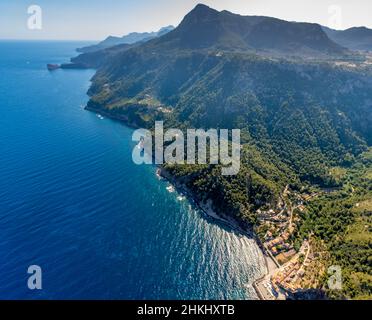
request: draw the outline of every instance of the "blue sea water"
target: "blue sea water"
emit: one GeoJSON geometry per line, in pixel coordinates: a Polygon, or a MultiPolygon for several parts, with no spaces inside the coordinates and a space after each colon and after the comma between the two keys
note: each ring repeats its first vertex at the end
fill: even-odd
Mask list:
{"type": "Polygon", "coordinates": [[[179,201],[176,194],[167,192],[167,182],[157,180],[154,166],[137,166],[132,162],[131,153],[135,143],[131,141],[132,130],[118,122],[98,118],[95,114],[82,109],[88,98],[86,94],[94,70],[59,70],[52,72],[46,71],[46,64],[64,62],[76,54],[73,50],[83,44],[74,42],[25,42],[5,41],[0,43],[0,299],[257,299],[251,283],[264,272],[264,263],[260,252],[253,240],[242,236],[205,216],[186,201],[179,201]],[[39,265],[42,269],[42,290],[29,290],[27,286],[27,270],[30,265],[39,265]]]}

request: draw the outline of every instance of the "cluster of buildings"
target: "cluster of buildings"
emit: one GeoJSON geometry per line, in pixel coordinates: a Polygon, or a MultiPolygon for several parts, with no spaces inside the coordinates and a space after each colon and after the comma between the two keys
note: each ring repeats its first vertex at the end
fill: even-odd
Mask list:
{"type": "Polygon", "coordinates": [[[258,210],[257,215],[260,222],[260,228],[264,229],[263,242],[264,246],[271,255],[284,262],[296,253],[293,247],[291,237],[295,229],[295,221],[298,217],[294,217],[292,205],[287,205],[285,201],[281,201],[276,211],[272,209],[266,211],[258,210]]]}
{"type": "Polygon", "coordinates": [[[273,270],[269,270],[270,273],[256,283],[256,287],[263,299],[284,299],[288,296],[317,286],[318,273],[322,267],[319,261],[317,251],[312,244],[310,240],[305,240],[302,244],[300,250],[295,250],[293,243],[293,233],[295,232],[296,222],[299,218],[295,211],[297,208],[297,213],[305,210],[304,202],[316,196],[316,194],[302,194],[291,192],[286,188],[279,201],[276,210],[271,209],[266,211],[262,210],[257,210],[257,216],[260,221],[261,235],[264,233],[262,241],[267,253],[275,263],[277,267],[273,270]]]}
{"type": "Polygon", "coordinates": [[[296,254],[296,251],[293,247],[293,238],[292,236],[296,227],[296,222],[299,218],[295,211],[299,212],[303,212],[305,209],[304,203],[317,195],[316,193],[306,194],[302,194],[295,192],[290,192],[287,186],[279,200],[275,210],[271,209],[267,210],[257,210],[257,215],[260,222],[260,228],[265,230],[262,241],[268,253],[277,259],[279,264],[283,264],[296,254]]]}
{"type": "Polygon", "coordinates": [[[301,279],[304,279],[305,271],[310,262],[312,258],[310,255],[311,249],[309,241],[304,241],[300,250],[291,260],[286,263],[280,268],[277,271],[271,278],[272,283],[275,289],[279,291],[283,290],[286,292],[294,293],[298,290],[303,288],[301,285],[301,279]]]}

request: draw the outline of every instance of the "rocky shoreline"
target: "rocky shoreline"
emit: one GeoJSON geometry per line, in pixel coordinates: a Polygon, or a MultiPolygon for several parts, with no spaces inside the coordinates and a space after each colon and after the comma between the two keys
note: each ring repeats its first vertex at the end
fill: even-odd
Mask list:
{"type": "Polygon", "coordinates": [[[131,128],[137,129],[140,127],[135,123],[130,121],[128,117],[124,116],[117,115],[113,115],[112,113],[105,111],[99,108],[95,108],[91,106],[87,105],[86,105],[84,109],[88,111],[96,113],[111,119],[114,120],[119,121],[123,123],[127,126],[131,128]]]}
{"type": "Polygon", "coordinates": [[[191,191],[185,186],[187,185],[181,183],[163,167],[159,167],[158,172],[159,176],[165,179],[171,183],[175,188],[179,192],[187,196],[188,200],[194,204],[206,215],[228,226],[232,229],[237,231],[243,235],[250,238],[255,240],[260,249],[265,263],[266,271],[264,274],[257,279],[253,281],[252,285],[258,296],[260,300],[264,300],[264,298],[260,291],[258,284],[259,282],[267,277],[277,269],[277,266],[275,262],[266,251],[261,241],[258,237],[253,230],[247,230],[242,224],[242,223],[235,219],[226,215],[218,214],[213,210],[213,206],[211,200],[209,200],[205,203],[198,201],[191,191]]]}
{"type": "MultiPolygon", "coordinates": [[[[189,201],[202,211],[207,216],[224,224],[230,228],[251,239],[254,239],[260,249],[265,262],[266,270],[265,274],[260,277],[253,282],[253,287],[261,301],[263,298],[256,284],[257,282],[266,277],[273,271],[273,266],[275,263],[267,253],[261,241],[251,226],[248,230],[246,225],[243,225],[243,222],[221,213],[217,213],[213,208],[212,200],[205,202],[198,201],[193,193],[185,184],[180,182],[177,178],[172,175],[162,166],[158,166],[158,175],[166,180],[174,186],[177,191],[185,195],[189,201]]],[[[132,122],[125,116],[113,115],[112,113],[87,105],[84,109],[99,114],[113,120],[119,121],[130,127],[136,129],[140,127],[137,124],[132,122]]]]}

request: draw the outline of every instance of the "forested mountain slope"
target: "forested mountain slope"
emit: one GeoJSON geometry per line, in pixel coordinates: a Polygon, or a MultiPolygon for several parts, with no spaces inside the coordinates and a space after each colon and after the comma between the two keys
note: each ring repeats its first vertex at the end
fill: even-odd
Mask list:
{"type": "MultiPolygon", "coordinates": [[[[75,61],[98,69],[89,92],[91,99],[86,107],[137,127],[152,128],[155,120],[164,120],[166,126],[180,128],[238,128],[242,130],[242,153],[241,170],[237,176],[221,176],[219,166],[166,166],[170,173],[189,188],[200,202],[211,200],[214,211],[232,216],[242,223],[257,224],[257,209],[275,206],[286,186],[299,191],[305,188],[342,187],[356,177],[367,185],[369,180],[362,179],[359,167],[368,172],[369,167],[361,161],[361,155],[372,143],[372,69],[363,56],[356,56],[330,39],[318,24],[294,23],[266,17],[244,17],[224,11],[220,12],[199,4],[195,9],[188,14],[176,29],[163,36],[140,45],[116,47],[77,57],[75,61]],[[351,169],[350,178],[340,179],[334,174],[335,168],[351,169]]],[[[340,197],[346,200],[328,211],[324,210],[334,199],[325,199],[321,207],[311,208],[310,212],[320,227],[314,226],[310,220],[303,218],[297,236],[305,237],[309,233],[316,234],[331,247],[347,228],[338,227],[340,223],[351,224],[354,220],[351,208],[353,201],[368,196],[369,189],[361,188],[358,197],[341,193],[340,197]]]]}

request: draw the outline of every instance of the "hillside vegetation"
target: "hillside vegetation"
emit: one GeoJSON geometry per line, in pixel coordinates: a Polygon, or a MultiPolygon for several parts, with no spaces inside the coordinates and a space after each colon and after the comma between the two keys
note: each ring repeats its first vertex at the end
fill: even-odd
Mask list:
{"type": "Polygon", "coordinates": [[[318,24],[294,23],[266,17],[243,17],[225,11],[219,12],[199,4],[193,11],[188,14],[177,28],[163,36],[143,44],[118,46],[79,56],[74,60],[98,69],[89,92],[91,98],[86,108],[104,113],[138,127],[152,128],[155,120],[164,120],[167,127],[185,128],[241,128],[243,148],[240,173],[235,176],[221,176],[219,165],[201,166],[166,166],[169,172],[184,182],[200,201],[211,200],[215,211],[232,216],[243,224],[254,225],[258,223],[256,213],[257,209],[275,206],[281,193],[288,184],[292,190],[314,189],[323,195],[309,202],[307,209],[297,224],[296,238],[299,242],[311,233],[325,243],[334,262],[342,265],[345,271],[345,288],[341,295],[346,298],[371,297],[371,222],[370,218],[371,186],[370,146],[372,142],[372,73],[370,67],[362,65],[363,59],[331,40],[318,24]],[[336,188],[334,193],[322,193],[320,188],[336,188]],[[357,59],[353,68],[347,64],[353,59],[357,59]]]}

